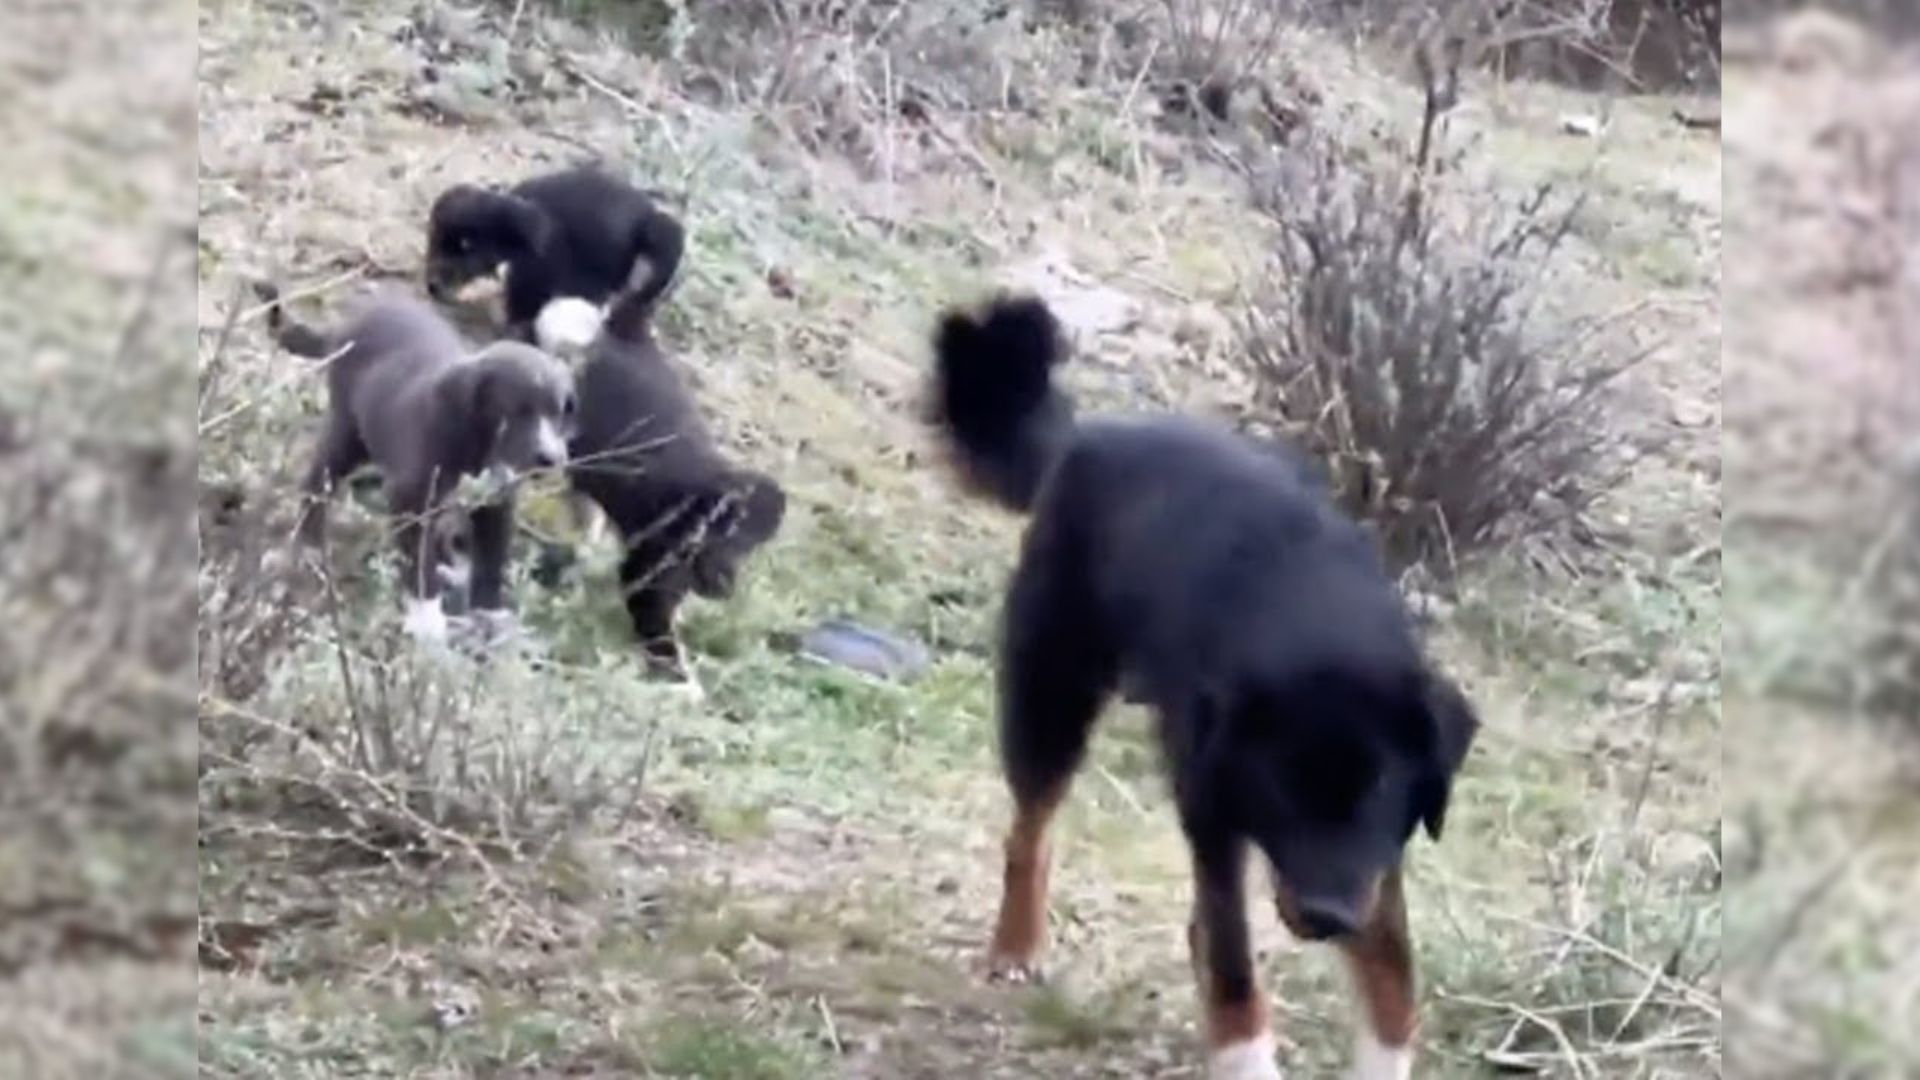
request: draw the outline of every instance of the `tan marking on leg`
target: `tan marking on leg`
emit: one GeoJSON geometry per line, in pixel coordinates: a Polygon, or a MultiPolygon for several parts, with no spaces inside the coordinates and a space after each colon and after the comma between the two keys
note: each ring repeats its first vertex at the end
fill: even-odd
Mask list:
{"type": "Polygon", "coordinates": [[[1021,982],[1038,981],[1041,977],[1039,962],[1047,943],[1047,913],[1050,867],[1049,828],[1064,792],[1018,807],[1006,838],[1002,897],[989,955],[989,977],[996,981],[1021,982]]]}
{"type": "Polygon", "coordinates": [[[1417,1023],[1413,958],[1400,871],[1397,867],[1383,876],[1371,916],[1361,930],[1340,943],[1353,978],[1371,1045],[1380,1052],[1367,1054],[1379,1068],[1401,1069],[1410,1058],[1410,1049],[1417,1023]]]}

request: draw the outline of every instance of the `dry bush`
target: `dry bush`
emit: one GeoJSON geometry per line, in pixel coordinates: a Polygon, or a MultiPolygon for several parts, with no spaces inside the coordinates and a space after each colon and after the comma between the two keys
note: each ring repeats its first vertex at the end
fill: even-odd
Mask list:
{"type": "MultiPolygon", "coordinates": [[[[1285,30],[1300,19],[1298,6],[1277,0],[1162,0],[1166,22],[1163,73],[1201,99],[1228,93],[1236,82],[1260,72],[1268,63],[1285,30]]],[[[1211,108],[1217,115],[1224,110],[1211,108]]]]}
{"type": "Polygon", "coordinates": [[[997,0],[942,0],[936,3],[908,3],[901,0],[726,0],[698,5],[669,5],[659,37],[662,49],[688,72],[689,89],[715,91],[728,103],[751,105],[811,151],[843,154],[874,175],[902,175],[926,169],[934,160],[965,153],[943,122],[945,115],[981,109],[1035,108],[1034,72],[1046,44],[1035,41],[1023,10],[997,0]]]}
{"type": "Polygon", "coordinates": [[[1621,348],[1613,320],[1570,317],[1550,331],[1536,310],[1552,286],[1555,257],[1581,206],[1542,187],[1504,216],[1469,210],[1459,226],[1450,228],[1448,188],[1421,165],[1377,171],[1347,164],[1337,147],[1322,145],[1281,162],[1256,179],[1256,199],[1281,228],[1269,275],[1250,306],[1243,335],[1258,376],[1257,419],[1302,441],[1328,463],[1348,509],[1375,525],[1392,562],[1444,570],[1473,551],[1519,538],[1565,537],[1620,477],[1603,467],[1612,438],[1605,417],[1609,384],[1645,353],[1621,348]]]}

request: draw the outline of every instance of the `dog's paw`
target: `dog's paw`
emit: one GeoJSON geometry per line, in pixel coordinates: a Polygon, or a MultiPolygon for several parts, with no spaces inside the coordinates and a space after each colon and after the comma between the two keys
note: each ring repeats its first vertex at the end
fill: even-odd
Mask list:
{"type": "Polygon", "coordinates": [[[986,976],[989,984],[1014,986],[1037,985],[1045,982],[1045,970],[1037,958],[994,954],[988,956],[986,976]]]}
{"type": "Polygon", "coordinates": [[[1284,1080],[1284,1075],[1275,1061],[1276,1048],[1272,1036],[1263,1034],[1259,1037],[1215,1049],[1208,1058],[1206,1073],[1207,1080],[1284,1080]]]}
{"type": "Polygon", "coordinates": [[[1363,1028],[1357,1041],[1350,1080],[1409,1080],[1412,1073],[1412,1046],[1391,1047],[1384,1044],[1363,1028]]]}
{"type": "Polygon", "coordinates": [[[419,644],[434,649],[444,648],[449,642],[450,628],[448,619],[438,599],[412,598],[407,603],[407,609],[402,625],[405,632],[419,644]]]}

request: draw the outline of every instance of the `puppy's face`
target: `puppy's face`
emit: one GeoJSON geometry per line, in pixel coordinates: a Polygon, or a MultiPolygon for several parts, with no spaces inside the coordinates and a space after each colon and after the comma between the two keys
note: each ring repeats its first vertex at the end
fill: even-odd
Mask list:
{"type": "Polygon", "coordinates": [[[786,500],[783,490],[771,478],[756,472],[739,473],[736,486],[718,508],[701,547],[692,560],[693,587],[697,594],[710,599],[723,599],[731,595],[736,585],[740,567],[751,553],[777,533],[784,517],[786,500]]]}
{"type": "Polygon", "coordinates": [[[427,289],[434,298],[446,301],[472,280],[493,274],[502,264],[541,249],[551,231],[547,216],[540,208],[516,196],[463,184],[441,193],[430,211],[425,272],[427,289]]]}
{"type": "Polygon", "coordinates": [[[494,343],[469,362],[465,403],[472,426],[486,441],[481,455],[487,467],[504,469],[511,475],[563,467],[568,459],[567,445],[577,431],[577,403],[572,375],[560,361],[530,346],[510,340],[494,343]]]}
{"type": "Polygon", "coordinates": [[[1397,864],[1416,826],[1439,838],[1452,783],[1478,722],[1455,686],[1438,676],[1420,672],[1383,687],[1375,681],[1326,673],[1297,680],[1278,694],[1255,697],[1227,725],[1233,735],[1225,765],[1230,800],[1242,831],[1260,847],[1273,869],[1278,910],[1294,934],[1309,941],[1339,937],[1363,926],[1373,913],[1383,875],[1397,864]]]}

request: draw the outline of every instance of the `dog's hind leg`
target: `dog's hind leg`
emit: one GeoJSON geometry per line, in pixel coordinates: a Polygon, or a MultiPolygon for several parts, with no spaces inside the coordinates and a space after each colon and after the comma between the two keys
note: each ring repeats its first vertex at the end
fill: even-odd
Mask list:
{"type": "Polygon", "coordinates": [[[1254,972],[1245,902],[1244,880],[1247,846],[1239,839],[1188,830],[1194,858],[1195,900],[1188,932],[1189,952],[1201,1000],[1208,1053],[1207,1080],[1280,1080],[1266,1002],[1254,972]]]}
{"type": "Polygon", "coordinates": [[[1408,1080],[1412,1065],[1412,1041],[1416,1025],[1414,965],[1400,868],[1395,867],[1382,878],[1373,912],[1361,929],[1340,942],[1362,1007],[1352,1073],[1353,1080],[1408,1080]]]}
{"type": "Polygon", "coordinates": [[[998,981],[1038,981],[1046,942],[1050,863],[1049,826],[1082,759],[1092,726],[1116,679],[1114,660],[1083,616],[1086,609],[1074,591],[1063,588],[1054,576],[1058,561],[1031,560],[1023,564],[1008,595],[1005,642],[1000,669],[1000,737],[1003,768],[1014,802],[1014,819],[1005,840],[1002,896],[988,958],[989,978],[998,981]]]}

